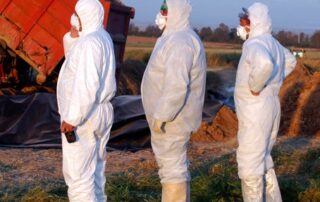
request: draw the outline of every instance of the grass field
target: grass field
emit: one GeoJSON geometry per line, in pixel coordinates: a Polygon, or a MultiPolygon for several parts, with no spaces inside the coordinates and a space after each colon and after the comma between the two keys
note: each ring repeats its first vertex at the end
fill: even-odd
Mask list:
{"type": "MultiPolygon", "coordinates": [[[[221,67],[226,67],[235,66],[240,58],[241,50],[241,46],[237,45],[222,43],[204,43],[205,48],[207,57],[207,63],[208,67],[212,68],[221,67]]],[[[147,62],[150,56],[157,39],[156,38],[140,37],[134,37],[130,36],[128,38],[124,60],[130,59],[131,60],[137,60],[147,62]]]]}
{"type": "MultiPolygon", "coordinates": [[[[303,152],[294,150],[289,145],[283,146],[278,146],[274,149],[273,154],[277,170],[280,174],[279,181],[284,202],[307,202],[320,201],[320,158],[320,148],[314,149],[307,152],[303,152]]],[[[237,176],[235,153],[232,153],[223,157],[202,162],[200,166],[192,168],[191,173],[192,177],[191,186],[191,202],[216,202],[241,201],[241,189],[240,181],[237,176]]],[[[132,171],[115,174],[107,176],[107,182],[106,191],[108,195],[108,201],[113,202],[160,202],[161,192],[161,186],[156,173],[149,173],[142,176],[132,171]]],[[[66,187],[63,180],[54,182],[38,182],[34,184],[20,184],[15,187],[10,187],[0,190],[0,201],[5,202],[9,201],[34,202],[62,202],[67,201],[66,187]]]]}
{"type": "MultiPolygon", "coordinates": [[[[204,45],[207,57],[207,62],[208,68],[233,67],[237,65],[241,55],[241,45],[239,44],[216,43],[210,42],[205,42],[204,45]]],[[[143,37],[129,36],[127,42],[125,55],[124,60],[130,59],[131,60],[138,60],[147,63],[157,39],[155,38],[143,37]]],[[[320,59],[320,49],[305,49],[306,51],[304,59],[308,60],[308,62],[312,62],[311,66],[315,63],[311,61],[320,59]]],[[[317,63],[316,66],[320,66],[317,63]]]]}

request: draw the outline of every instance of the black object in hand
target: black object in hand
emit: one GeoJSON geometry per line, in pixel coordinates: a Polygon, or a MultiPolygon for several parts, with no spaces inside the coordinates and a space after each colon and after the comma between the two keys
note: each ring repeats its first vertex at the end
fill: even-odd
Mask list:
{"type": "Polygon", "coordinates": [[[68,142],[68,143],[72,143],[76,141],[76,136],[74,132],[75,131],[70,131],[72,132],[66,132],[65,135],[68,142]]]}

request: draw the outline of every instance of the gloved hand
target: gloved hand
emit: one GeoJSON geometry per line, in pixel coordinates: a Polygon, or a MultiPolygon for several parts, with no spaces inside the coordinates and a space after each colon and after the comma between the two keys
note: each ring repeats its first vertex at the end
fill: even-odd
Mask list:
{"type": "Polygon", "coordinates": [[[164,122],[162,122],[156,119],[154,119],[152,123],[152,130],[157,133],[165,133],[164,128],[164,122]]]}
{"type": "Polygon", "coordinates": [[[70,34],[71,38],[75,38],[79,37],[79,32],[75,27],[71,27],[70,34]]]}
{"type": "Polygon", "coordinates": [[[63,121],[60,127],[61,132],[64,133],[73,131],[75,128],[75,127],[68,123],[64,121],[63,121]]]}
{"type": "Polygon", "coordinates": [[[259,96],[260,94],[260,92],[255,92],[251,91],[251,94],[255,96],[259,96]]]}

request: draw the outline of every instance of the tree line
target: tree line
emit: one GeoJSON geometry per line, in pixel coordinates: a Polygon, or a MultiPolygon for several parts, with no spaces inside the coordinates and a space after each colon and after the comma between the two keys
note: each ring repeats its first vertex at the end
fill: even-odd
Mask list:
{"type": "MultiPolygon", "coordinates": [[[[273,36],[279,40],[283,45],[288,46],[310,47],[315,48],[320,48],[320,30],[313,33],[313,34],[309,35],[303,32],[298,33],[282,30],[277,32],[273,32],[273,36]]],[[[230,28],[222,22],[218,27],[214,28],[208,27],[194,28],[194,30],[200,37],[203,41],[212,42],[217,42],[238,43],[242,43],[242,41],[237,37],[236,32],[236,28],[230,28]]],[[[129,35],[139,36],[154,37],[158,37],[161,35],[161,31],[154,25],[150,25],[143,29],[140,28],[133,23],[129,24],[129,35]]]]}

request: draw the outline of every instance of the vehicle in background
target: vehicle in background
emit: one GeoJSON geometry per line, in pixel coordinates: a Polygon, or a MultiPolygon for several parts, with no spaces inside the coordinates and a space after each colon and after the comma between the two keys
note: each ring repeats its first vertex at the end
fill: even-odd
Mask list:
{"type": "MultiPolygon", "coordinates": [[[[0,0],[0,88],[11,87],[20,89],[30,84],[43,85],[47,83],[54,83],[51,85],[54,89],[57,76],[64,59],[63,46],[62,39],[64,34],[70,30],[70,17],[74,11],[77,0],[44,0],[22,1],[0,0]]],[[[105,17],[104,26],[111,36],[113,40],[117,64],[117,74],[119,74],[122,65],[130,20],[134,17],[135,12],[132,7],[127,7],[118,0],[101,0],[105,10],[105,17]]]]}

